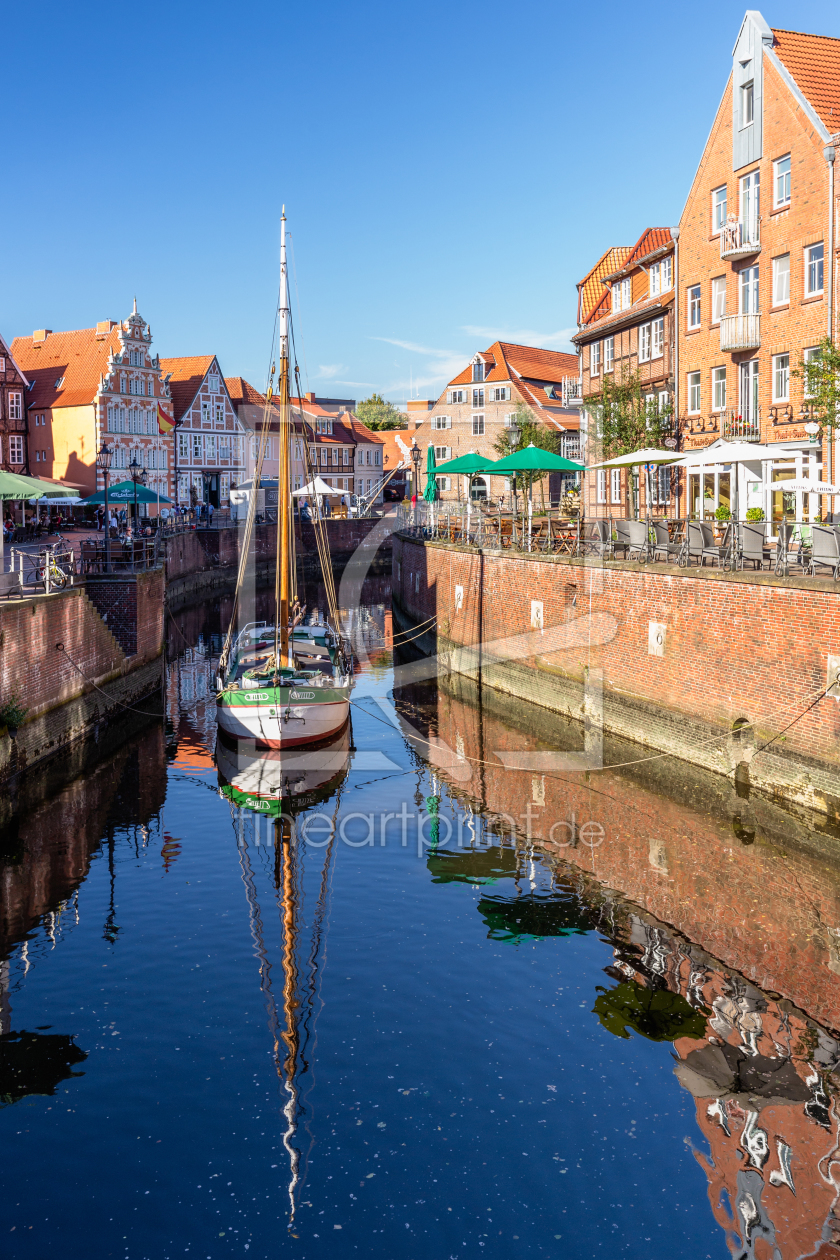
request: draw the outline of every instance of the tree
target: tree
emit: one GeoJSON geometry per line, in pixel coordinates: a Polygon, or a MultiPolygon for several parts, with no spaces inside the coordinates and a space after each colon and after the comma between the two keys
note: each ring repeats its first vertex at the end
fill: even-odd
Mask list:
{"type": "MultiPolygon", "coordinates": [[[[521,432],[516,450],[521,450],[532,443],[536,447],[560,455],[560,436],[558,432],[539,422],[534,413],[524,402],[518,401],[513,422],[521,432]]],[[[508,456],[511,452],[507,431],[503,430],[494,441],[493,448],[500,458],[508,456]]],[[[533,482],[539,481],[549,474],[542,472],[535,472],[530,475],[533,482]]]]}
{"type": "Polygon", "coordinates": [[[400,430],[408,427],[408,417],[399,412],[394,404],[385,400],[381,394],[373,393],[370,397],[359,403],[356,410],[357,417],[371,430],[400,430]]]}
{"type": "Polygon", "coordinates": [[[810,359],[801,361],[791,375],[803,379],[805,407],[810,407],[813,420],[821,425],[829,434],[840,425],[840,351],[829,338],[824,338],[810,359]]]}
{"type": "Polygon", "coordinates": [[[594,421],[592,436],[601,441],[604,458],[611,459],[645,447],[661,447],[668,418],[674,409],[670,406],[659,410],[656,402],[648,402],[640,376],[631,372],[619,379],[614,374],[605,374],[601,393],[586,400],[586,409],[594,421]]]}

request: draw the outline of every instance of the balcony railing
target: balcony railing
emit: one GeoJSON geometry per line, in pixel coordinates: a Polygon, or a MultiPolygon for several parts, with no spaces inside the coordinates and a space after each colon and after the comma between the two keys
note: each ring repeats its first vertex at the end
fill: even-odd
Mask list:
{"type": "Polygon", "coordinates": [[[734,410],[723,413],[721,420],[721,436],[726,440],[761,441],[761,434],[760,417],[756,415],[744,414],[734,410]]]}
{"type": "Polygon", "coordinates": [[[582,383],[580,378],[568,377],[564,377],[562,381],[562,402],[565,407],[574,406],[578,406],[582,404],[582,383]]]}
{"type": "Polygon", "coordinates": [[[563,457],[571,460],[580,461],[581,457],[581,443],[579,434],[563,436],[561,449],[563,457]]]}
{"type": "Polygon", "coordinates": [[[757,253],[761,249],[758,217],[745,221],[731,220],[726,223],[721,230],[720,239],[720,255],[722,259],[730,259],[757,253]]]}
{"type": "Polygon", "coordinates": [[[760,314],[737,314],[722,317],[720,323],[720,343],[721,351],[737,351],[760,348],[760,314]]]}

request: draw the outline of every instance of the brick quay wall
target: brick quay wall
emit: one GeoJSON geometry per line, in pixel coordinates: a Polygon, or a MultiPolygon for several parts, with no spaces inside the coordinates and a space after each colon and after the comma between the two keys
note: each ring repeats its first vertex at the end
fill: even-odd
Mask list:
{"type": "Polygon", "coordinates": [[[428,629],[417,645],[438,657],[439,669],[481,678],[484,683],[573,719],[622,736],[830,816],[840,817],[840,702],[829,695],[800,716],[840,668],[840,600],[832,582],[805,578],[779,578],[767,573],[726,575],[720,569],[682,570],[677,567],[482,551],[394,536],[393,597],[398,623],[428,629]],[[761,746],[798,718],[765,752],[761,746]]]}

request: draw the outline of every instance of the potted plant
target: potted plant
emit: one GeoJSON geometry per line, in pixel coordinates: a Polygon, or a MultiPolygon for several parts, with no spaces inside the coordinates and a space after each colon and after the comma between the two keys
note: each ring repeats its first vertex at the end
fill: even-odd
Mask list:
{"type": "Polygon", "coordinates": [[[747,509],[745,519],[749,522],[760,522],[764,521],[765,517],[763,509],[759,507],[752,507],[747,509]]]}
{"type": "Polygon", "coordinates": [[[730,508],[722,503],[715,511],[715,516],[718,522],[728,522],[731,518],[730,508]]]}

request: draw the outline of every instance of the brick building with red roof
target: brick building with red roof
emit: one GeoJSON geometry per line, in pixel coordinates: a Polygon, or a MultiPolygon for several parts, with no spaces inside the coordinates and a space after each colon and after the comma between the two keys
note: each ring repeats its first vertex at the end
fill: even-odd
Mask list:
{"type": "MultiPolygon", "coordinates": [[[[586,461],[589,465],[603,458],[597,435],[594,408],[606,382],[638,377],[650,409],[668,414],[673,412],[675,332],[673,311],[675,303],[675,230],[658,227],[646,229],[633,247],[611,247],[578,285],[579,332],[571,339],[580,349],[584,420],[587,430],[586,461]]],[[[638,470],[600,470],[587,476],[585,512],[589,516],[615,516],[634,515],[634,496],[640,495],[640,508],[644,503],[645,486],[639,485],[638,470]]],[[[663,514],[674,511],[679,481],[666,467],[653,476],[652,491],[657,512],[663,514]]]]}
{"type": "MultiPolygon", "coordinates": [[[[31,473],[28,437],[27,397],[30,389],[30,383],[14,358],[4,339],[0,335],[0,468],[17,473],[31,473]]],[[[37,463],[41,463],[39,447],[37,463]]]]}
{"type": "MultiPolygon", "coordinates": [[[[513,425],[518,410],[527,409],[534,421],[559,433],[561,453],[574,460],[579,457],[579,373],[577,356],[573,354],[497,341],[489,349],[476,353],[462,371],[452,379],[429,412],[409,412],[409,433],[405,439],[422,447],[421,470],[425,470],[427,446],[434,445],[438,464],[474,451],[495,461],[501,458],[494,442],[513,425]]],[[[473,478],[473,498],[500,498],[508,492],[508,478],[487,476],[473,478]]],[[[439,485],[443,499],[464,498],[466,478],[441,476],[439,485]]],[[[561,477],[551,474],[550,491],[551,497],[559,497],[561,477]]]]}
{"type": "Polygon", "coordinates": [[[29,462],[33,474],[59,481],[87,496],[104,487],[103,475],[96,469],[96,451],[106,442],[113,450],[110,483],[127,479],[131,459],[136,457],[147,473],[149,488],[171,498],[171,437],[159,432],[158,407],[171,414],[170,390],[162,380],[159,359],[151,353],[152,331],[137,311],[135,301],[133,313],[123,322],[104,320],[92,328],[63,332],[40,329],[28,337],[16,337],[11,348],[13,357],[31,384],[26,397],[30,426],[30,445],[40,458],[29,462]]]}
{"type": "MultiPolygon", "coordinates": [[[[840,464],[828,434],[807,432],[811,409],[796,371],[836,329],[833,315],[837,236],[835,157],[840,123],[840,39],[770,28],[759,11],[748,11],[737,34],[730,73],[679,224],[679,414],[685,447],[697,449],[729,437],[771,444],[779,453],[774,461],[740,465],[738,490],[740,509],[760,508],[773,524],[785,514],[804,520],[833,509],[830,497],[773,490],[775,481],[804,476],[837,484],[840,464]]],[[[708,515],[733,500],[732,470],[716,466],[711,451],[709,467],[688,478],[688,503],[692,513],[708,515]]]]}

